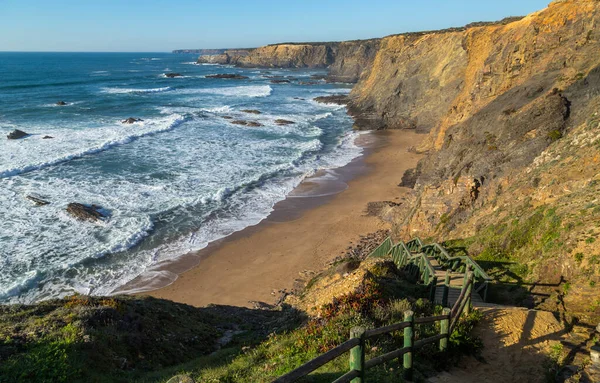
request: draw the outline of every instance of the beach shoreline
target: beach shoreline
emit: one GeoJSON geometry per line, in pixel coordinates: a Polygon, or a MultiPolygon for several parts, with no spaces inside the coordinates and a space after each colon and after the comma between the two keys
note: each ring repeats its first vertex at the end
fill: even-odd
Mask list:
{"type": "Polygon", "coordinates": [[[306,179],[284,200],[275,205],[273,212],[261,222],[210,244],[204,249],[184,255],[176,260],[156,265],[142,278],[136,278],[116,292],[157,297],[197,306],[219,304],[252,307],[254,302],[275,303],[280,291],[293,289],[295,283],[302,282],[310,273],[319,271],[331,260],[344,253],[348,246],[362,235],[390,227],[377,217],[367,216],[364,211],[370,201],[399,201],[408,189],[397,186],[405,170],[415,167],[421,156],[408,150],[420,143],[424,136],[413,131],[379,131],[358,137],[363,139],[364,153],[343,167],[325,171],[334,174],[333,182],[314,182],[323,178],[321,173],[306,179]]]}

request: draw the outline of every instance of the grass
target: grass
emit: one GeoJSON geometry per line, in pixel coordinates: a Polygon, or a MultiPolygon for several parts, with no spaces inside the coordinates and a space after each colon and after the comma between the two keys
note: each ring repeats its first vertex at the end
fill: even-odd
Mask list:
{"type": "MultiPolygon", "coordinates": [[[[441,314],[441,308],[427,301],[427,287],[409,282],[390,260],[373,264],[359,290],[341,296],[323,307],[321,317],[308,319],[291,307],[284,307],[278,312],[219,306],[197,308],[159,299],[126,297],[98,298],[77,296],[30,305],[0,306],[0,383],[27,382],[87,382],[164,382],[176,374],[185,373],[202,382],[266,382],[284,374],[347,340],[352,327],[375,328],[402,321],[405,310],[412,309],[417,317],[441,314]],[[218,349],[217,342],[224,332],[234,330],[239,332],[225,348],[218,349]]],[[[482,344],[469,334],[479,317],[476,311],[460,322],[449,343],[451,359],[439,353],[437,345],[428,345],[414,354],[416,376],[445,367],[461,354],[477,352],[482,344]]],[[[367,359],[403,347],[402,332],[398,332],[370,340],[367,344],[367,359]]],[[[316,371],[303,381],[309,382],[330,382],[348,370],[347,354],[316,371]]],[[[402,368],[396,360],[369,371],[369,380],[381,382],[401,381],[402,368]]],[[[419,325],[415,328],[416,340],[439,334],[439,323],[419,325]]]]}
{"type": "MultiPolygon", "coordinates": [[[[496,224],[484,227],[473,237],[453,240],[444,242],[445,247],[451,251],[462,250],[474,255],[478,262],[496,282],[490,290],[490,300],[501,303],[520,305],[528,295],[523,285],[533,277],[536,266],[541,260],[555,257],[565,252],[565,238],[569,228],[563,228],[562,219],[557,213],[556,209],[545,206],[540,206],[529,213],[519,217],[509,217],[496,224]]],[[[529,211],[524,207],[521,211],[529,211]]]]}
{"type": "Polygon", "coordinates": [[[94,298],[75,296],[62,300],[47,301],[31,306],[0,306],[0,382],[127,382],[139,375],[137,371],[151,371],[166,367],[212,351],[221,331],[216,328],[217,319],[214,315],[188,306],[151,298],[142,299],[122,298],[94,298]]]}
{"type": "MultiPolygon", "coordinates": [[[[272,335],[262,342],[237,354],[231,353],[227,362],[214,365],[205,365],[190,369],[188,373],[198,381],[207,382],[268,382],[288,372],[349,339],[350,329],[356,326],[375,328],[402,321],[405,310],[412,309],[417,317],[439,314],[442,308],[432,304],[424,298],[428,289],[408,283],[390,262],[376,264],[362,287],[355,292],[340,296],[334,302],[323,306],[321,318],[313,318],[300,327],[284,333],[272,335]]],[[[451,354],[475,352],[481,347],[480,341],[469,334],[479,319],[478,312],[474,312],[471,316],[460,322],[450,341],[451,354]]],[[[330,382],[348,371],[348,353],[322,367],[301,381],[306,382],[330,382]]],[[[367,341],[367,359],[403,347],[402,333],[398,332],[367,341]]],[[[420,350],[415,357],[417,371],[429,371],[433,368],[440,368],[451,361],[437,352],[437,344],[420,350]]],[[[369,370],[368,380],[380,382],[402,382],[401,374],[402,370],[396,361],[369,370]]],[[[416,332],[417,338],[425,338],[439,333],[439,324],[418,325],[416,332]]]]}

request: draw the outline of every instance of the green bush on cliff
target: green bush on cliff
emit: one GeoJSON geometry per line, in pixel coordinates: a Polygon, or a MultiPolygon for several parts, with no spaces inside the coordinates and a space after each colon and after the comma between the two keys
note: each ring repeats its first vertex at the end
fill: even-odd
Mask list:
{"type": "Polygon", "coordinates": [[[72,382],[85,381],[102,382],[129,381],[141,371],[151,371],[160,369],[212,351],[220,332],[214,327],[217,317],[189,306],[151,298],[95,298],[74,296],[66,299],[42,302],[31,306],[20,305],[0,306],[0,382],[72,382]]]}

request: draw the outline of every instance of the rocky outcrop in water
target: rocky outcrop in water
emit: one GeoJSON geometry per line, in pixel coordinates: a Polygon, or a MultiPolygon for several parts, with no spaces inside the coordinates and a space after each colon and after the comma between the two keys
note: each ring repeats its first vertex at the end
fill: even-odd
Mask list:
{"type": "Polygon", "coordinates": [[[183,76],[183,75],[179,73],[176,73],[172,72],[170,73],[164,73],[165,77],[170,78],[184,77],[183,76]]]}
{"type": "Polygon", "coordinates": [[[25,198],[29,200],[37,206],[44,206],[50,204],[50,202],[44,199],[39,196],[33,195],[27,195],[25,198]]]}
{"type": "Polygon", "coordinates": [[[263,126],[262,124],[256,121],[237,120],[233,120],[235,121],[231,121],[231,124],[246,126],[253,127],[258,127],[263,126]]]}
{"type": "Polygon", "coordinates": [[[207,78],[222,79],[234,79],[239,80],[244,79],[248,79],[248,77],[246,76],[241,75],[237,74],[215,74],[213,75],[208,75],[204,76],[207,78]]]}
{"type": "Polygon", "coordinates": [[[90,221],[97,222],[105,219],[108,217],[102,212],[102,208],[100,206],[92,204],[93,205],[86,205],[79,203],[69,203],[66,210],[70,215],[79,220],[84,221],[90,221]]]}
{"type": "Polygon", "coordinates": [[[130,117],[131,118],[124,119],[126,120],[121,121],[121,123],[126,124],[132,124],[137,122],[141,122],[143,121],[142,119],[130,117]]]}
{"type": "Polygon", "coordinates": [[[55,104],[58,106],[66,106],[67,104],[67,103],[63,101],[59,101],[55,104]]]}
{"type": "Polygon", "coordinates": [[[321,96],[314,98],[314,101],[321,103],[329,104],[346,105],[348,104],[350,100],[348,96],[346,95],[332,95],[330,96],[321,96]]]}
{"type": "Polygon", "coordinates": [[[23,131],[16,129],[7,135],[7,139],[20,139],[29,136],[29,134],[23,131]]]}

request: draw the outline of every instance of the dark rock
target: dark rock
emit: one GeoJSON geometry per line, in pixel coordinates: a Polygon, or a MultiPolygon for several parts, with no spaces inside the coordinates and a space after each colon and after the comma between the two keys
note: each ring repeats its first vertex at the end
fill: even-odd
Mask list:
{"type": "Polygon", "coordinates": [[[286,83],[290,83],[290,80],[284,79],[274,79],[270,81],[271,83],[276,84],[286,83]]]}
{"type": "Polygon", "coordinates": [[[310,78],[316,80],[323,80],[327,78],[327,75],[311,75],[310,78]]]}
{"type": "Polygon", "coordinates": [[[306,100],[304,98],[296,97],[293,98],[296,100],[306,100]]]}
{"type": "Polygon", "coordinates": [[[231,116],[225,115],[227,116],[222,116],[222,118],[226,119],[230,120],[228,119],[233,119],[233,117],[231,116]]]}
{"type": "Polygon", "coordinates": [[[31,195],[27,195],[26,198],[31,201],[37,206],[41,206],[48,205],[50,202],[43,199],[38,196],[31,195]]]}
{"type": "Polygon", "coordinates": [[[258,122],[254,121],[239,120],[235,120],[230,122],[233,124],[245,126],[256,127],[264,126],[258,122]]]}
{"type": "Polygon", "coordinates": [[[204,77],[206,78],[225,79],[248,79],[249,77],[237,74],[217,74],[213,75],[208,75],[204,77]]]}
{"type": "Polygon", "coordinates": [[[7,135],[7,138],[10,139],[20,139],[29,136],[29,134],[23,131],[17,129],[7,135]]]}
{"type": "Polygon", "coordinates": [[[67,207],[66,211],[75,218],[82,221],[99,221],[105,219],[106,215],[101,212],[101,207],[97,205],[90,205],[90,206],[78,203],[70,203],[67,207]]]}
{"type": "Polygon", "coordinates": [[[53,139],[54,137],[46,135],[47,136],[42,137],[42,139],[53,139]]]}
{"type": "Polygon", "coordinates": [[[67,103],[63,101],[59,101],[55,104],[58,106],[63,106],[67,105],[67,103]]]}
{"type": "Polygon", "coordinates": [[[295,122],[293,121],[282,119],[278,119],[274,122],[278,125],[286,125],[295,124],[295,122]]]}
{"type": "Polygon", "coordinates": [[[347,105],[349,101],[349,97],[347,95],[337,94],[339,95],[323,96],[317,97],[313,100],[320,103],[325,103],[341,105],[347,105]]]}
{"type": "Polygon", "coordinates": [[[299,81],[298,84],[301,85],[317,85],[320,83],[313,81],[299,81]]]}
{"type": "Polygon", "coordinates": [[[247,113],[252,114],[261,114],[261,111],[252,109],[246,109],[244,110],[241,111],[247,113]]]}
{"type": "Polygon", "coordinates": [[[402,204],[391,201],[378,201],[376,202],[369,202],[365,211],[367,216],[380,217],[384,213],[391,208],[397,207],[402,204]]]}
{"type": "Polygon", "coordinates": [[[183,75],[179,73],[175,73],[174,72],[170,73],[165,73],[165,77],[170,78],[183,77],[183,75]]]}
{"type": "Polygon", "coordinates": [[[124,124],[132,124],[136,122],[140,122],[144,120],[140,119],[131,117],[124,120],[121,122],[124,124]]]}
{"type": "Polygon", "coordinates": [[[403,187],[414,188],[417,180],[419,176],[419,171],[415,168],[411,169],[409,169],[405,171],[402,177],[401,182],[398,186],[403,187]]]}

